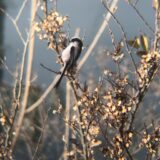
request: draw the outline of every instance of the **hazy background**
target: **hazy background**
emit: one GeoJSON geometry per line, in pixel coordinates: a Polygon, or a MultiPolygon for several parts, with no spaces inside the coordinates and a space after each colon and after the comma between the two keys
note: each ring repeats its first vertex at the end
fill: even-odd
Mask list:
{"type": "MultiPolygon", "coordinates": [[[[106,13],[105,9],[102,4],[100,0],[58,0],[57,5],[57,9],[60,14],[69,16],[69,22],[66,23],[65,28],[69,33],[73,37],[76,28],[80,26],[81,32],[81,37],[84,37],[84,49],[81,58],[85,52],[92,41],[98,30],[103,20],[106,13]]],[[[20,64],[23,51],[23,46],[15,29],[9,18],[4,16],[4,14],[0,13],[0,57],[4,59],[10,72],[14,74],[18,58],[20,64]]],[[[56,57],[53,51],[47,49],[47,41],[40,41],[36,35],[32,76],[35,80],[31,84],[35,84],[45,89],[50,83],[54,78],[54,74],[46,70],[39,65],[42,63],[48,67],[55,70],[59,70],[60,65],[55,63],[56,57]]],[[[141,33],[147,34],[148,37],[152,39],[153,37],[152,33],[148,29],[143,22],[136,13],[135,10],[126,3],[126,0],[119,0],[116,16],[122,25],[126,33],[128,39],[133,39],[141,33]]],[[[110,36],[107,29],[106,29],[96,46],[91,55],[85,64],[80,72],[80,76],[82,81],[86,81],[91,74],[95,80],[93,81],[98,81],[98,78],[101,74],[101,70],[97,62],[97,57],[101,57],[101,50],[106,49],[111,49],[113,45],[112,45],[111,41],[110,36]]],[[[57,155],[62,153],[59,150],[60,147],[62,150],[63,144],[61,138],[62,132],[60,132],[64,125],[59,125],[62,121],[49,121],[48,119],[49,129],[47,129],[51,132],[47,134],[51,137],[46,138],[45,144],[46,148],[43,149],[49,159],[57,159],[57,155]],[[55,130],[59,130],[56,133],[55,130]]],[[[152,1],[146,0],[139,0],[139,1],[136,7],[140,12],[154,30],[154,11],[152,7],[152,1]]],[[[24,0],[0,0],[0,7],[4,9],[14,18],[17,14],[24,0]]],[[[18,23],[19,26],[24,37],[26,38],[30,22],[30,0],[28,1],[18,23]]],[[[8,85],[12,85],[15,80],[11,75],[6,69],[2,70],[1,68],[0,73],[0,79],[2,76],[4,82],[8,84],[8,85]]],[[[121,40],[122,36],[117,24],[114,23],[113,19],[111,19],[109,24],[113,31],[117,41],[121,40]]],[[[23,155],[27,153],[24,148],[17,151],[22,153],[18,154],[17,159],[24,159],[23,155]]],[[[102,58],[101,65],[104,65],[108,63],[107,59],[102,58]]],[[[48,9],[55,7],[51,2],[48,9]]],[[[64,86],[65,81],[64,80],[60,87],[64,86]]],[[[19,148],[26,146],[22,143],[19,148]]],[[[38,14],[42,17],[42,12],[38,14]]],[[[65,93],[61,95],[65,98],[65,93]]],[[[149,97],[147,101],[150,101],[149,97]]]]}
{"type": "MultiPolygon", "coordinates": [[[[81,36],[85,36],[84,43],[84,47],[88,47],[94,37],[104,18],[105,10],[100,0],[58,0],[57,5],[57,10],[63,15],[68,15],[70,20],[66,26],[66,28],[69,32],[71,37],[74,33],[74,32],[77,27],[81,27],[81,36]]],[[[44,87],[50,83],[54,77],[53,73],[47,71],[39,65],[42,63],[55,70],[59,70],[59,65],[55,63],[55,56],[52,51],[51,51],[46,48],[48,42],[40,41],[36,35],[35,51],[34,54],[34,61],[33,68],[34,66],[33,75],[38,77],[34,83],[38,83],[44,87]]],[[[3,28],[3,44],[5,57],[7,65],[12,72],[14,72],[16,65],[17,57],[21,58],[22,52],[23,47],[13,25],[7,17],[5,17],[3,28]]],[[[146,26],[145,28],[143,23],[132,8],[127,4],[125,0],[120,0],[118,4],[118,9],[116,15],[119,20],[122,24],[126,32],[128,38],[133,38],[141,32],[146,33],[152,38],[152,35],[146,26]]],[[[98,43],[97,46],[93,52],[85,65],[82,69],[81,76],[88,76],[88,72],[93,73],[100,74],[97,65],[95,65],[95,59],[97,52],[100,48],[111,48],[112,44],[111,45],[110,37],[107,30],[106,30],[98,43]]],[[[137,5],[137,9],[139,10],[150,25],[154,28],[154,11],[152,7],[152,1],[140,0],[137,5]]],[[[30,3],[28,2],[23,12],[19,22],[19,25],[24,35],[26,34],[30,20],[30,3]]],[[[4,0],[7,12],[14,17],[17,14],[22,3],[22,0],[4,0]]],[[[121,40],[121,33],[117,26],[111,18],[110,25],[113,30],[117,40],[121,40]]],[[[13,82],[13,80],[9,73],[5,71],[4,74],[4,80],[9,83],[13,82]]],[[[86,50],[84,49],[82,57],[86,50]]],[[[48,7],[52,8],[52,4],[48,7]]]]}

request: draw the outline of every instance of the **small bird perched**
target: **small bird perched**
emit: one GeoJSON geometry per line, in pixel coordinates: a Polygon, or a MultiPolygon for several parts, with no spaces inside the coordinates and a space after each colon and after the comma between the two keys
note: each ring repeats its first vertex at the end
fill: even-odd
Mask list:
{"type": "Polygon", "coordinates": [[[56,76],[55,80],[54,81],[54,88],[58,87],[58,86],[60,83],[66,71],[71,69],[75,66],[78,59],[81,53],[83,44],[81,39],[77,37],[73,37],[70,41],[69,45],[62,51],[62,53],[61,57],[63,62],[63,66],[60,70],[60,74],[56,76]]]}

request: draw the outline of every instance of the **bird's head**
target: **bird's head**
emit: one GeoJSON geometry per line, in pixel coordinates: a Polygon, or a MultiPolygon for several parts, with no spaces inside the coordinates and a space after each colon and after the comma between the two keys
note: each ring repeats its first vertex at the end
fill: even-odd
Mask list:
{"type": "Polygon", "coordinates": [[[80,48],[84,47],[83,46],[83,43],[81,39],[78,37],[72,37],[70,41],[71,42],[77,42],[80,48]]]}

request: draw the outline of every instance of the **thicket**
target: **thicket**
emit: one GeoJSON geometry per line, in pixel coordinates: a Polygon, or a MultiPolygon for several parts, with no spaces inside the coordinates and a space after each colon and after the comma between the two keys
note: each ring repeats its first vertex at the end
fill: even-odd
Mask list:
{"type": "MultiPolygon", "coordinates": [[[[35,0],[31,2],[31,10],[30,25],[26,38],[21,32],[18,22],[22,14],[25,7],[29,0],[24,0],[20,9],[16,17],[12,17],[4,8],[0,8],[0,10],[12,24],[22,43],[23,49],[21,59],[17,59],[16,69],[15,74],[11,73],[4,59],[1,59],[4,69],[8,71],[13,77],[14,81],[14,85],[9,88],[1,84],[1,91],[0,122],[0,158],[5,160],[16,159],[21,150],[25,150],[28,159],[50,159],[81,160],[104,159],[127,160],[141,159],[150,160],[158,159],[160,155],[160,121],[159,98],[160,94],[159,79],[159,67],[160,55],[159,51],[160,39],[160,8],[158,0],[153,0],[153,8],[155,11],[155,30],[150,25],[137,8],[138,1],[126,1],[135,12],[148,30],[152,33],[152,39],[145,33],[140,33],[132,39],[128,39],[127,35],[121,23],[115,14],[118,7],[118,0],[111,1],[111,3],[103,0],[102,4],[106,10],[106,16],[103,23],[90,46],[84,50],[81,59],[73,70],[65,74],[66,82],[66,93],[62,92],[60,97],[66,97],[66,103],[62,102],[61,98],[56,98],[58,102],[53,101],[53,97],[58,97],[57,90],[53,93],[53,81],[43,92],[40,86],[32,85],[32,64],[34,60],[34,46],[35,36],[38,36],[41,41],[40,43],[47,42],[47,48],[53,51],[57,56],[57,65],[63,65],[61,58],[61,52],[67,45],[70,38],[64,24],[69,23],[69,16],[63,15],[55,8],[49,9],[49,5],[58,3],[58,1],[53,1],[49,2],[45,0],[41,1],[35,0]],[[106,60],[106,67],[101,67],[101,75],[98,82],[93,85],[89,83],[84,83],[80,80],[81,68],[88,58],[105,28],[108,32],[112,43],[112,49],[106,49],[107,46],[99,50],[97,58],[97,65],[101,66],[101,60],[106,60]],[[117,41],[115,34],[110,25],[110,18],[112,18],[115,26],[117,26],[121,35],[121,40],[117,41]],[[52,149],[59,145],[59,151],[52,149]],[[39,12],[43,12],[45,16],[39,16],[39,12]],[[46,99],[49,94],[51,98],[46,99]]],[[[48,68],[41,63],[41,67],[55,74],[60,74],[56,71],[48,68]]],[[[76,34],[82,30],[79,29],[76,34]]],[[[82,38],[85,44],[85,38],[82,38]]]]}

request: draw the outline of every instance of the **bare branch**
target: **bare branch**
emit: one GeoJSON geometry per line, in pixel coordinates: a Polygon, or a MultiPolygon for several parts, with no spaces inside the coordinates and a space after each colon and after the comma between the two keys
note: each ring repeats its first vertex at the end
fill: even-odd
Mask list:
{"type": "Polygon", "coordinates": [[[58,72],[51,69],[47,67],[41,63],[40,65],[45,69],[56,74],[60,74],[61,72],[58,71],[58,72]]]}
{"type": "Polygon", "coordinates": [[[19,28],[16,22],[11,16],[11,15],[4,10],[5,9],[0,8],[0,11],[6,15],[10,20],[13,24],[21,40],[23,44],[24,45],[25,45],[25,41],[19,28]]]}
{"type": "Polygon", "coordinates": [[[128,44],[127,43],[127,37],[125,33],[124,29],[119,21],[116,17],[116,15],[115,17],[113,13],[112,13],[107,5],[108,4],[103,3],[104,6],[112,16],[114,21],[116,22],[121,31],[124,38],[124,42],[126,47],[126,50],[130,57],[132,61],[134,67],[138,76],[141,77],[137,69],[137,67],[134,59],[131,53],[131,49],[130,51],[128,44]]]}
{"type": "MultiPolygon", "coordinates": [[[[67,79],[66,90],[66,106],[65,115],[67,120],[70,120],[70,114],[71,110],[70,112],[71,108],[71,93],[72,95],[71,90],[70,83],[67,79]]],[[[70,150],[68,149],[69,143],[69,125],[66,125],[65,128],[65,142],[64,149],[63,153],[64,151],[63,155],[64,153],[63,157],[64,155],[64,160],[67,160],[67,156],[66,158],[65,153],[66,153],[70,150]]]]}
{"type": "Polygon", "coordinates": [[[16,24],[19,19],[21,15],[26,4],[28,0],[24,0],[17,15],[15,19],[15,22],[16,24]]]}
{"type": "Polygon", "coordinates": [[[45,91],[34,104],[33,104],[26,109],[26,113],[28,113],[32,111],[40,105],[45,99],[52,90],[54,86],[54,82],[55,84],[54,79],[45,91]]]}
{"type": "Polygon", "coordinates": [[[37,5],[37,1],[35,0],[36,1],[32,2],[31,17],[31,22],[30,29],[29,40],[30,38],[29,45],[28,60],[27,65],[28,63],[26,74],[27,72],[26,78],[26,82],[24,83],[26,83],[24,95],[20,110],[20,112],[17,122],[17,127],[15,131],[15,136],[12,142],[12,148],[13,148],[16,142],[19,135],[20,131],[23,121],[25,113],[25,112],[27,105],[29,92],[30,86],[31,75],[32,69],[33,54],[34,52],[33,53],[34,47],[34,34],[35,30],[33,26],[33,24],[35,17],[37,5]]]}
{"type": "MultiPolygon", "coordinates": [[[[88,49],[84,55],[77,68],[79,70],[81,69],[83,65],[86,61],[92,52],[96,45],[98,41],[105,29],[108,24],[109,21],[111,17],[111,14],[109,13],[107,13],[104,19],[104,20],[101,25],[98,31],[93,40],[88,49]]],[[[113,0],[112,4],[111,5],[110,10],[113,14],[115,11],[115,9],[117,5],[118,1],[119,0],[113,0]]]]}
{"type": "Polygon", "coordinates": [[[154,34],[154,30],[145,19],[141,14],[138,9],[137,9],[135,5],[134,5],[130,2],[129,1],[130,6],[135,10],[137,15],[141,18],[142,22],[147,26],[150,31],[154,34]]]}

